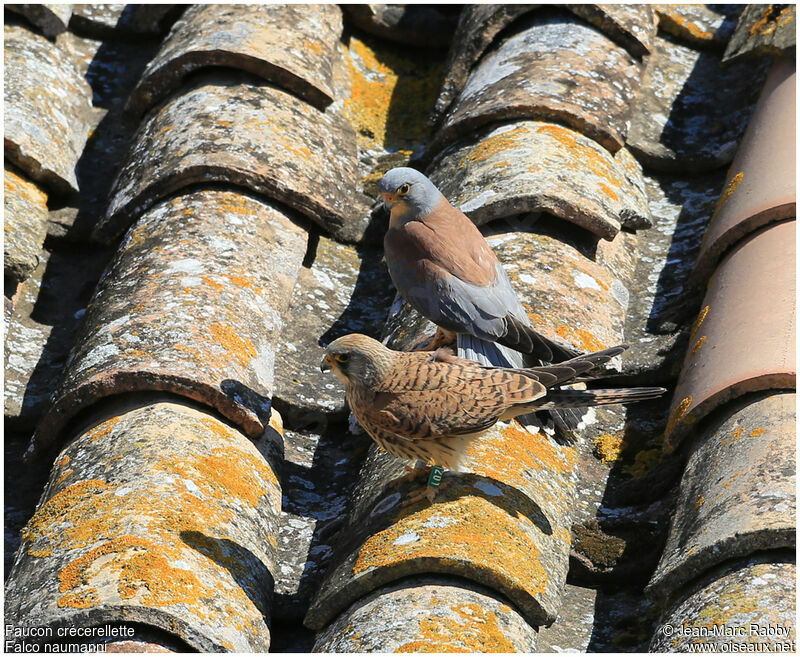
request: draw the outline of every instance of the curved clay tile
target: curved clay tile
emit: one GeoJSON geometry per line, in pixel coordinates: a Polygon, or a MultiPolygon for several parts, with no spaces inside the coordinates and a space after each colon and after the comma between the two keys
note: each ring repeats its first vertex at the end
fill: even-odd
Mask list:
{"type": "Polygon", "coordinates": [[[357,241],[368,224],[369,200],[351,192],[359,186],[356,138],[354,130],[341,115],[330,110],[324,113],[287,93],[265,84],[238,81],[230,76],[213,75],[202,78],[183,93],[170,99],[147,117],[134,141],[134,146],[113,187],[106,216],[98,223],[94,235],[102,241],[111,242],[142,212],[167,195],[199,182],[220,182],[242,186],[279,201],[309,216],[337,238],[347,241],[357,241]]]}
{"type": "Polygon", "coordinates": [[[158,54],[148,65],[130,98],[128,108],[141,115],[178,87],[183,79],[197,69],[216,66],[241,69],[261,77],[302,98],[322,110],[334,101],[332,86],[332,67],[338,56],[337,46],[342,30],[341,10],[335,5],[198,5],[190,6],[174,26],[158,54]]]}
{"type": "Polygon", "coordinates": [[[87,311],[85,323],[51,407],[34,436],[27,456],[50,450],[61,439],[60,430],[80,410],[107,396],[124,392],[165,390],[208,404],[237,425],[248,436],[257,437],[264,431],[272,392],[275,353],[289,299],[303,259],[307,241],[306,233],[276,208],[242,194],[219,191],[200,191],[166,201],[147,212],[128,234],[110,269],[106,272],[87,311]]]}
{"type": "Polygon", "coordinates": [[[723,653],[731,650],[731,644],[737,644],[739,652],[790,652],[794,650],[796,613],[795,603],[797,574],[793,550],[791,553],[767,553],[729,564],[722,570],[709,575],[681,594],[669,604],[657,627],[650,645],[650,652],[679,653],[702,649],[710,652],[715,649],[723,653]]]}
{"type": "Polygon", "coordinates": [[[78,189],[75,168],[89,134],[92,91],[77,69],[68,54],[43,37],[36,35],[22,27],[6,25],[4,29],[4,137],[5,157],[32,179],[41,183],[51,191],[64,194],[78,189]]]}
{"type": "Polygon", "coordinates": [[[792,393],[775,393],[761,398],[745,397],[697,438],[683,474],[669,536],[658,566],[649,585],[653,595],[664,598],[708,570],[728,560],[765,550],[794,549],[796,532],[794,460],[796,394],[792,393]]]}
{"type": "Polygon", "coordinates": [[[133,37],[142,36],[160,36],[166,33],[174,20],[186,8],[179,5],[154,3],[132,4],[117,3],[119,4],[74,4],[70,26],[75,31],[93,38],[101,39],[123,35],[133,37]]]}
{"type": "Polygon", "coordinates": [[[793,59],[796,59],[796,6],[791,4],[786,5],[764,4],[749,4],[742,12],[739,22],[724,54],[724,62],[746,56],[769,56],[782,54],[793,59]]]}
{"type": "Polygon", "coordinates": [[[642,80],[641,89],[633,105],[627,144],[642,165],[659,171],[700,172],[724,166],[732,160],[767,72],[767,66],[761,62],[746,62],[724,67],[717,53],[698,51],[658,36],[642,80]]]}
{"type": "Polygon", "coordinates": [[[458,145],[446,150],[430,165],[430,177],[450,201],[466,213],[479,225],[500,218],[527,212],[547,212],[577,224],[603,238],[612,240],[623,224],[628,228],[644,228],[650,225],[650,213],[645,194],[641,168],[624,148],[615,156],[581,133],[560,125],[535,121],[519,121],[483,130],[472,137],[470,145],[458,145]]]}
{"type": "Polygon", "coordinates": [[[768,224],[796,216],[796,88],[795,59],[780,58],[776,63],[767,80],[730,169],[725,187],[703,238],[703,243],[692,278],[695,286],[704,283],[723,254],[746,235],[768,224]]]}
{"type": "Polygon", "coordinates": [[[32,24],[39,28],[44,36],[52,38],[66,31],[74,6],[70,4],[13,4],[9,3],[4,7],[9,11],[22,15],[32,24]]]}
{"type": "Polygon", "coordinates": [[[794,389],[796,373],[795,352],[796,327],[795,322],[795,220],[770,225],[740,241],[720,263],[710,281],[702,307],[689,339],[689,348],[673,398],[671,415],[666,431],[668,449],[673,450],[698,421],[709,415],[714,409],[744,394],[771,389],[794,389]]]}
{"type": "MultiPolygon", "coordinates": [[[[471,70],[489,48],[496,36],[522,16],[547,5],[513,5],[471,4],[463,8],[445,67],[445,74],[434,112],[437,117],[443,116],[466,82],[471,70]]],[[[563,6],[598,28],[610,38],[626,48],[633,56],[640,58],[650,53],[655,33],[654,15],[648,5],[579,4],[563,6]]]]}
{"type": "Polygon", "coordinates": [[[46,234],[48,213],[46,193],[24,177],[5,167],[4,172],[4,238],[3,242],[4,254],[4,275],[17,282],[25,280],[36,267],[39,261],[39,257],[46,234]]]}
{"type": "Polygon", "coordinates": [[[353,24],[370,34],[395,42],[417,47],[436,48],[448,48],[457,20],[453,11],[447,11],[447,5],[428,5],[344,4],[343,6],[353,24]]]}
{"type": "Polygon", "coordinates": [[[733,34],[744,5],[664,4],[655,4],[653,8],[657,16],[659,30],[669,34],[685,45],[703,49],[722,50],[733,34]]]}
{"type": "Polygon", "coordinates": [[[324,653],[455,652],[460,653],[532,653],[536,647],[537,632],[511,607],[483,588],[468,582],[444,577],[427,577],[413,580],[404,586],[385,586],[350,607],[317,636],[313,651],[324,653]]]}
{"type": "Polygon", "coordinates": [[[277,527],[282,493],[275,472],[282,436],[272,427],[255,443],[213,415],[170,400],[139,398],[135,401],[114,400],[82,429],[55,462],[42,503],[23,531],[22,543],[5,594],[6,612],[41,628],[141,624],[177,636],[196,651],[266,652],[270,644],[271,588],[276,565],[277,527]]]}
{"type": "Polygon", "coordinates": [[[535,12],[522,24],[514,35],[505,39],[476,65],[451,106],[431,146],[433,152],[488,123],[514,118],[542,119],[566,124],[598,142],[613,153],[624,145],[630,106],[639,87],[643,64],[600,32],[578,20],[568,13],[535,12]]]}

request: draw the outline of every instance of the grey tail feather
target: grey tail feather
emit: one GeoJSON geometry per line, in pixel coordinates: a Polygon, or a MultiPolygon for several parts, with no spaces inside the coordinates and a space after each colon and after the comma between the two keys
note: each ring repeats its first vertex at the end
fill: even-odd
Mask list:
{"type": "Polygon", "coordinates": [[[549,390],[546,396],[538,407],[541,410],[576,408],[621,403],[626,403],[646,400],[661,396],[667,390],[660,387],[641,387],[637,388],[602,389],[590,390],[577,390],[561,389],[549,390]]]}
{"type": "Polygon", "coordinates": [[[520,368],[524,367],[524,359],[523,354],[519,352],[494,342],[489,341],[467,334],[457,334],[458,357],[464,358],[476,361],[486,366],[520,368]]]}

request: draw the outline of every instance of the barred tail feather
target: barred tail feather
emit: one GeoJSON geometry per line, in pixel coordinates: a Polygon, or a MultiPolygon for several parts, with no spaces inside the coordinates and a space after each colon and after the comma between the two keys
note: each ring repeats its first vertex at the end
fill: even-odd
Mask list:
{"type": "Polygon", "coordinates": [[[537,403],[537,408],[543,410],[578,408],[593,406],[641,401],[661,396],[667,390],[660,387],[639,387],[641,388],[619,389],[575,390],[562,389],[550,390],[540,405],[537,403]]]}

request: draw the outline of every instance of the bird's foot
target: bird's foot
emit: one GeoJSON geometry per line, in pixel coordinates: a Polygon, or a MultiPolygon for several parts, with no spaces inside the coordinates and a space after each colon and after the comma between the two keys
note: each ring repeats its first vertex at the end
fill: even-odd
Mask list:
{"type": "MultiPolygon", "coordinates": [[[[430,470],[425,488],[420,488],[412,492],[400,506],[405,508],[423,500],[423,498],[428,500],[432,504],[436,496],[439,491],[443,473],[443,468],[433,465],[430,470]]],[[[413,472],[413,476],[409,477],[412,479],[416,478],[419,470],[425,470],[425,468],[413,468],[405,466],[409,473],[413,472]]],[[[404,479],[410,475],[402,478],[404,479]]]]}
{"type": "Polygon", "coordinates": [[[438,327],[437,332],[432,336],[413,346],[412,351],[436,351],[444,347],[453,346],[457,340],[457,334],[438,327]]]}

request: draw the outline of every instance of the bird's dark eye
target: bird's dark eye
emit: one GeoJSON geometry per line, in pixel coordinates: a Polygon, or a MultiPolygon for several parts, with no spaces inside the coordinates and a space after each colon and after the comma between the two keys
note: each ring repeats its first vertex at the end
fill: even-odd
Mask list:
{"type": "Polygon", "coordinates": [[[344,363],[348,361],[349,359],[349,354],[343,353],[341,354],[336,354],[334,357],[336,361],[340,363],[344,363]]]}
{"type": "Polygon", "coordinates": [[[397,190],[397,194],[402,195],[406,195],[410,190],[410,185],[406,183],[406,184],[401,185],[397,190]]]}

